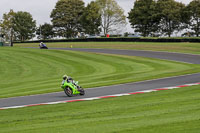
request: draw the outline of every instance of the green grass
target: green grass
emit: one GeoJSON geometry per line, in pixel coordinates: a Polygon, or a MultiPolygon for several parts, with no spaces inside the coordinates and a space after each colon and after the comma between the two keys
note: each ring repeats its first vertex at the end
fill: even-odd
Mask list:
{"type": "MultiPolygon", "coordinates": [[[[165,43],[149,42],[61,42],[59,43],[47,43],[48,47],[61,47],[61,48],[65,47],[70,48],[71,46],[74,48],[100,48],[119,49],[127,49],[142,50],[146,50],[161,51],[176,52],[185,53],[200,54],[200,43],[171,43],[167,42],[165,43]]],[[[38,47],[38,44],[34,43],[25,43],[23,44],[16,44],[13,46],[18,47],[38,47]]]]}
{"type": "Polygon", "coordinates": [[[0,110],[0,133],[6,133],[12,132],[19,133],[27,132],[32,133],[38,132],[59,133],[64,133],[68,132],[75,133],[119,133],[157,133],[199,133],[200,129],[200,86],[194,86],[192,87],[186,87],[172,90],[168,90],[156,92],[127,96],[112,98],[90,101],[86,101],[71,103],[30,107],[16,109],[0,110]]]}
{"type": "Polygon", "coordinates": [[[45,93],[63,91],[60,87],[63,75],[67,74],[73,77],[74,79],[79,81],[80,85],[85,88],[116,84],[140,81],[159,78],[180,75],[200,72],[200,66],[198,65],[188,64],[170,61],[147,58],[125,56],[119,55],[97,54],[79,52],[56,50],[25,49],[23,48],[0,48],[0,98],[29,95],[45,93]]]}

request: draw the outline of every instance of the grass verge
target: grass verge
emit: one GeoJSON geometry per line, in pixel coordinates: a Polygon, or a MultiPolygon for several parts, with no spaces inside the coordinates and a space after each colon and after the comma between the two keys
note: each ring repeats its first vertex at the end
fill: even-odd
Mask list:
{"type": "Polygon", "coordinates": [[[40,132],[46,132],[51,133],[60,132],[92,133],[115,132],[125,133],[129,132],[134,133],[142,132],[155,133],[167,133],[172,132],[181,133],[185,132],[198,133],[200,129],[200,86],[193,86],[191,87],[186,87],[172,90],[168,90],[156,92],[127,96],[105,99],[90,101],[86,101],[53,105],[39,106],[15,109],[1,110],[0,125],[0,132],[7,132],[5,133],[13,132],[18,133],[27,132],[31,133],[40,132]]]}

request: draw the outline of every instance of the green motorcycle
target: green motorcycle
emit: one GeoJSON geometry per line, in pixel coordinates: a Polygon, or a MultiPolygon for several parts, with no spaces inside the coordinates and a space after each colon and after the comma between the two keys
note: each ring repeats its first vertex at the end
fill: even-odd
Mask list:
{"type": "Polygon", "coordinates": [[[74,80],[67,82],[66,80],[65,82],[62,86],[61,84],[61,88],[63,88],[66,95],[70,97],[74,96],[75,95],[85,95],[85,93],[84,89],[80,86],[79,87],[78,82],[76,82],[74,80]]]}

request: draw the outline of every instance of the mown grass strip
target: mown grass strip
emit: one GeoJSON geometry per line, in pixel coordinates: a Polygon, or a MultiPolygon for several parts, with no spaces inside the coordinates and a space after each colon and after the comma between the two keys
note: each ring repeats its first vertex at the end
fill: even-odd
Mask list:
{"type": "MultiPolygon", "coordinates": [[[[53,48],[57,47],[58,48],[72,48],[70,47],[77,48],[99,48],[118,49],[126,49],[143,50],[162,51],[174,52],[187,53],[196,54],[200,54],[200,44],[198,43],[186,43],[188,42],[180,43],[171,43],[167,42],[163,43],[155,42],[58,42],[56,43],[47,43],[48,47],[53,48]]],[[[38,47],[38,44],[36,43],[22,43],[20,44],[16,44],[13,46],[18,47],[38,47]]]]}
{"type": "Polygon", "coordinates": [[[1,48],[0,51],[0,98],[19,96],[37,94],[52,92],[62,91],[60,84],[62,80],[62,75],[67,74],[80,82],[80,85],[85,88],[109,85],[132,82],[140,81],[159,78],[193,73],[200,72],[200,66],[196,65],[183,63],[149,58],[134,57],[119,55],[99,54],[79,52],[56,50],[25,49],[23,48],[1,48]]]}
{"type": "Polygon", "coordinates": [[[174,132],[178,133],[187,132],[192,132],[196,133],[200,130],[199,126],[200,118],[200,91],[199,86],[186,87],[172,90],[165,90],[157,92],[119,97],[98,100],[90,101],[85,101],[69,103],[31,107],[15,109],[3,110],[0,111],[1,116],[0,119],[0,126],[1,132],[21,132],[30,132],[28,133],[37,132],[63,132],[90,133],[97,132],[95,133],[110,132],[132,132],[136,133],[140,132],[161,133],[159,132],[165,133],[174,132]]]}

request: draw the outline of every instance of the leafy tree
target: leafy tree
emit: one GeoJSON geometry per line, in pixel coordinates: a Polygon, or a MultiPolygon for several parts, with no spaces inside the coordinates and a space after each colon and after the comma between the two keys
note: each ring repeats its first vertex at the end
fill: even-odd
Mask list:
{"type": "Polygon", "coordinates": [[[180,12],[181,12],[181,18],[182,26],[181,24],[182,29],[188,29],[189,28],[190,20],[190,12],[188,10],[187,6],[183,7],[185,8],[182,8],[180,12]]]}
{"type": "Polygon", "coordinates": [[[54,34],[53,25],[46,23],[37,28],[36,34],[40,36],[40,39],[45,39],[43,40],[47,39],[51,39],[52,38],[54,34]]]}
{"type": "Polygon", "coordinates": [[[36,21],[34,20],[33,19],[31,14],[27,12],[24,12],[20,11],[16,13],[15,12],[14,21],[14,31],[16,32],[16,36],[19,40],[23,41],[29,39],[31,39],[34,35],[34,33],[36,29],[36,21]]]}
{"type": "Polygon", "coordinates": [[[84,9],[84,2],[81,0],[59,0],[56,4],[55,9],[51,12],[51,16],[53,25],[57,31],[60,36],[64,36],[68,38],[71,37],[75,37],[82,29],[80,19],[83,13],[84,9]]]}
{"type": "Polygon", "coordinates": [[[97,3],[93,1],[89,4],[88,4],[84,11],[84,12],[81,18],[81,22],[85,33],[90,34],[99,34],[101,31],[101,27],[100,29],[101,23],[101,18],[100,9],[97,3]]]}
{"type": "Polygon", "coordinates": [[[11,12],[3,14],[3,20],[1,24],[1,25],[3,32],[6,36],[7,40],[10,40],[11,42],[11,46],[13,46],[13,40],[17,40],[18,39],[22,41],[26,39],[29,39],[33,37],[35,31],[36,23],[33,19],[30,13],[26,12],[22,12],[22,11],[17,12],[17,13],[12,10],[9,11],[11,12]]]}
{"type": "Polygon", "coordinates": [[[179,2],[177,2],[174,0],[158,0],[157,3],[157,9],[159,9],[159,14],[161,18],[160,21],[160,26],[162,34],[167,35],[170,37],[175,32],[173,31],[178,31],[182,30],[181,27],[182,29],[181,23],[182,25],[182,19],[181,12],[185,5],[179,2]]]}
{"type": "Polygon", "coordinates": [[[194,31],[194,33],[198,38],[200,34],[200,0],[193,0],[193,1],[189,3],[189,4],[186,8],[187,13],[188,11],[189,17],[189,28],[194,31]]]}
{"type": "Polygon", "coordinates": [[[104,35],[105,35],[111,32],[118,32],[124,28],[127,23],[126,22],[126,16],[124,14],[124,10],[119,6],[115,0],[96,0],[96,1],[98,4],[100,8],[101,20],[102,23],[101,26],[103,30],[104,35]]]}
{"type": "Polygon", "coordinates": [[[127,32],[125,32],[124,35],[124,37],[128,37],[129,33],[127,32]]]}
{"type": "Polygon", "coordinates": [[[3,34],[5,34],[7,40],[10,40],[11,44],[12,47],[13,45],[13,40],[15,32],[14,31],[15,24],[14,23],[14,19],[15,13],[12,9],[8,12],[10,13],[7,13],[3,14],[3,19],[0,25],[1,27],[1,31],[2,29],[3,34]]]}
{"type": "Polygon", "coordinates": [[[159,26],[159,17],[158,12],[156,6],[156,2],[153,0],[139,0],[134,3],[134,6],[129,13],[129,14],[128,18],[130,23],[135,30],[137,32],[141,33],[141,35],[145,37],[148,36],[155,36],[155,32],[159,29],[158,24],[159,26]]]}

